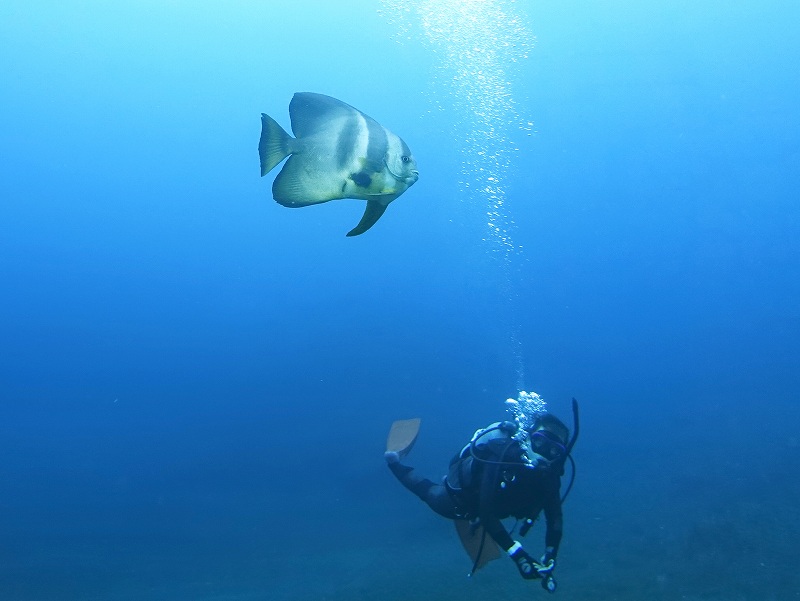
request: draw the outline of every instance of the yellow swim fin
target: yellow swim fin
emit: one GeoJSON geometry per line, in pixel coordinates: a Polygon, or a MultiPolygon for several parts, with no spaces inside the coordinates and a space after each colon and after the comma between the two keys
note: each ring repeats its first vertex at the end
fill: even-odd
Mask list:
{"type": "Polygon", "coordinates": [[[418,435],[421,423],[421,418],[412,418],[414,419],[398,420],[393,422],[387,439],[386,452],[397,452],[401,459],[410,451],[418,435]]]}
{"type": "Polygon", "coordinates": [[[501,557],[500,548],[497,544],[488,534],[482,526],[478,524],[474,524],[467,520],[457,519],[454,523],[462,545],[473,562],[473,567],[470,575],[493,560],[501,557]]]}

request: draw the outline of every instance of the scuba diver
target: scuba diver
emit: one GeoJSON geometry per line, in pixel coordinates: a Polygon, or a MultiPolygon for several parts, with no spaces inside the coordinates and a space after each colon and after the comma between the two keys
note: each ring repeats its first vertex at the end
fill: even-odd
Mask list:
{"type": "Polygon", "coordinates": [[[443,517],[454,520],[463,545],[474,562],[471,574],[499,555],[502,548],[515,564],[523,579],[539,579],[544,589],[552,593],[557,587],[553,574],[563,529],[562,504],[574,481],[575,466],[570,454],[577,439],[579,426],[577,402],[573,398],[574,433],[571,439],[567,425],[548,412],[535,416],[528,427],[521,427],[519,421],[497,422],[477,431],[469,442],[450,462],[448,473],[439,484],[419,475],[415,469],[400,463],[415,441],[420,426],[420,419],[396,421],[392,427],[384,456],[391,471],[403,485],[443,517]],[[512,535],[520,521],[519,535],[524,537],[542,511],[546,522],[544,554],[536,561],[512,535]],[[565,494],[561,495],[561,481],[567,459],[572,463],[572,476],[565,494]],[[508,531],[501,520],[514,516],[518,522],[508,531]]]}

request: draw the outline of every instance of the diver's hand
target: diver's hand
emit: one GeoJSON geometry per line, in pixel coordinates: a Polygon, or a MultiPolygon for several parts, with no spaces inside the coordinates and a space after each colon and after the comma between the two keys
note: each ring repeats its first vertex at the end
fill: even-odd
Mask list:
{"type": "Polygon", "coordinates": [[[520,543],[516,542],[508,549],[507,553],[517,566],[521,576],[525,579],[537,579],[541,577],[537,569],[538,564],[522,547],[520,543]]]}
{"type": "Polygon", "coordinates": [[[542,587],[549,592],[553,593],[556,591],[557,585],[552,573],[555,567],[554,548],[548,547],[536,567],[538,573],[542,579],[542,587]]]}
{"type": "Polygon", "coordinates": [[[542,563],[536,562],[534,565],[539,575],[543,577],[547,575],[551,574],[555,567],[555,562],[552,558],[546,563],[542,563]]]}
{"type": "Polygon", "coordinates": [[[547,573],[551,573],[555,566],[555,547],[546,547],[545,551],[538,563],[537,569],[539,573],[543,575],[547,573]]]}

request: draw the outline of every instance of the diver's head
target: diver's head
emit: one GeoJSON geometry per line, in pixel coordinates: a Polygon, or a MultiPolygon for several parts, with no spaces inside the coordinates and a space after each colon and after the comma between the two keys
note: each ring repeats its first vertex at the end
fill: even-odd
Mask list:
{"type": "Polygon", "coordinates": [[[569,430],[563,422],[553,415],[549,413],[544,413],[536,418],[533,424],[529,429],[529,433],[531,434],[537,431],[541,431],[546,432],[557,439],[562,445],[566,446],[569,441],[569,430]]]}
{"type": "Polygon", "coordinates": [[[545,413],[537,418],[533,424],[528,430],[531,451],[538,456],[538,464],[550,465],[563,462],[568,454],[567,447],[569,440],[569,429],[560,420],[551,414],[545,413]]]}

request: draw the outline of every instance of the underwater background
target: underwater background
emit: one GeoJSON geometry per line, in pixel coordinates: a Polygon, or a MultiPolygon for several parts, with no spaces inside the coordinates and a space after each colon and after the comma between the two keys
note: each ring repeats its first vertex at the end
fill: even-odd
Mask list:
{"type": "MultiPolygon", "coordinates": [[[[392,420],[420,416],[423,430],[408,461],[435,479],[477,428],[507,416],[503,402],[522,390],[537,391],[567,424],[572,396],[582,407],[575,487],[565,505],[565,531],[556,572],[559,598],[575,600],[799,600],[800,395],[800,4],[789,0],[674,1],[370,0],[61,2],[4,0],[0,10],[0,601],[99,600],[300,600],[513,599],[547,596],[503,558],[467,579],[470,563],[451,526],[397,484],[381,458],[392,420]],[[288,128],[288,102],[296,91],[322,92],[354,105],[406,140],[418,161],[420,178],[365,235],[346,239],[365,203],[351,199],[290,211],[271,200],[272,173],[260,179],[257,151],[261,111],[288,128]]],[[[544,547],[540,523],[522,541],[534,556],[544,547]]]]}

